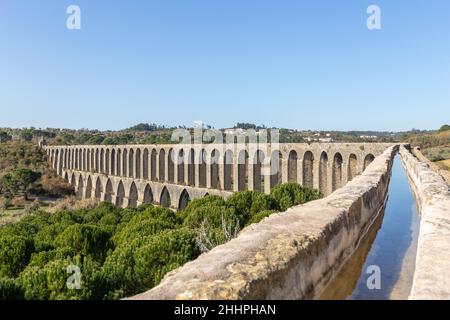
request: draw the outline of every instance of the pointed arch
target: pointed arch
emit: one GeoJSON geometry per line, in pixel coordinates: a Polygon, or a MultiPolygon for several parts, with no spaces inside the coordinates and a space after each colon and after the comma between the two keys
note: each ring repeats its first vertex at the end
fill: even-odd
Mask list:
{"type": "Polygon", "coordinates": [[[134,182],[133,181],[130,187],[130,190],[128,200],[129,198],[128,205],[128,206],[133,208],[137,207],[138,193],[137,188],[134,182]]]}
{"type": "Polygon", "coordinates": [[[116,203],[115,203],[117,207],[123,207],[124,199],[125,195],[125,191],[124,186],[122,181],[120,181],[118,185],[116,196],[116,203]]]}
{"type": "Polygon", "coordinates": [[[112,200],[114,193],[111,181],[112,180],[108,179],[106,184],[105,191],[105,202],[113,203],[112,202],[112,200]]]}
{"type": "Polygon", "coordinates": [[[85,198],[90,199],[92,196],[92,180],[90,175],[89,175],[87,180],[86,187],[85,198]]]}
{"type": "Polygon", "coordinates": [[[101,198],[103,191],[103,185],[102,185],[100,177],[97,177],[96,181],[95,190],[95,197],[97,200],[101,200],[101,198]]]}
{"type": "Polygon", "coordinates": [[[116,171],[116,175],[118,176],[122,176],[122,152],[120,148],[117,149],[117,154],[116,171]]]}
{"type": "Polygon", "coordinates": [[[149,184],[147,184],[144,190],[144,196],[143,198],[144,204],[149,204],[153,203],[153,193],[151,188],[149,184]]]}
{"type": "Polygon", "coordinates": [[[67,182],[69,182],[69,179],[67,171],[64,176],[64,180],[67,182]]]}
{"type": "Polygon", "coordinates": [[[83,193],[84,185],[82,175],[80,174],[78,181],[78,187],[76,193],[76,198],[81,199],[83,198],[83,193]]]}
{"type": "Polygon", "coordinates": [[[110,173],[111,175],[110,168],[110,151],[108,147],[105,152],[105,167],[104,165],[105,171],[104,169],[105,174],[109,175],[110,173]]]}
{"type": "Polygon", "coordinates": [[[122,175],[123,177],[127,177],[128,167],[128,150],[126,149],[124,149],[122,153],[122,175]]]}
{"type": "Polygon", "coordinates": [[[184,210],[188,205],[190,201],[190,198],[188,193],[185,188],[181,193],[178,206],[178,210],[184,210]]]}
{"type": "Polygon", "coordinates": [[[162,207],[169,208],[171,205],[171,199],[170,194],[166,187],[165,186],[162,190],[160,198],[160,204],[162,207]]]}

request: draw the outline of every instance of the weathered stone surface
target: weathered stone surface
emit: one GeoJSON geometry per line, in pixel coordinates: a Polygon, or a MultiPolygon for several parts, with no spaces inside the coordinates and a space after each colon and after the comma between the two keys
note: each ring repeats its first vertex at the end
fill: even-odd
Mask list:
{"type": "Polygon", "coordinates": [[[415,270],[412,289],[409,299],[450,299],[450,278],[447,274],[450,269],[450,192],[448,186],[440,175],[432,170],[426,163],[421,162],[408,151],[403,145],[400,149],[401,158],[409,176],[420,209],[421,219],[415,270]]]}
{"type": "Polygon", "coordinates": [[[250,226],[243,230],[237,238],[214,249],[168,274],[158,286],[129,299],[310,299],[318,297],[345,261],[353,252],[385,203],[393,157],[397,147],[392,146],[374,160],[365,171],[343,187],[326,198],[289,209],[285,212],[273,215],[258,224],[250,226]]]}

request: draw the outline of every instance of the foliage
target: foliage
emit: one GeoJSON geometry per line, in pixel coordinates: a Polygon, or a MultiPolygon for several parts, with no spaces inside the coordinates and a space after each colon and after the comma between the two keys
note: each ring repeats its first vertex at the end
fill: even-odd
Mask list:
{"type": "Polygon", "coordinates": [[[278,185],[274,187],[271,191],[271,196],[275,201],[277,205],[277,210],[284,211],[293,206],[305,203],[306,202],[318,199],[321,197],[320,193],[316,190],[308,188],[303,187],[296,183],[285,183],[287,184],[278,185]]]}
{"type": "Polygon", "coordinates": [[[95,206],[67,206],[52,214],[36,209],[20,221],[0,228],[0,298],[12,299],[118,299],[144,291],[158,284],[166,273],[197,257],[201,253],[209,250],[236,237],[241,228],[260,221],[285,205],[313,199],[319,193],[290,184],[280,186],[273,196],[251,191],[239,192],[226,199],[216,196],[209,196],[191,201],[185,210],[178,213],[166,208],[143,205],[136,208],[119,208],[109,203],[101,203],[95,206]],[[81,284],[80,290],[72,290],[66,285],[70,275],[68,268],[80,268],[81,284]]]}

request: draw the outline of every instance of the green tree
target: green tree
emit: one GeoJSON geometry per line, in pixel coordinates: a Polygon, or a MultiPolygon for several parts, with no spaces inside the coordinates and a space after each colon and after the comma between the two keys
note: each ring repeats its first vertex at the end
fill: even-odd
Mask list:
{"type": "Polygon", "coordinates": [[[30,169],[23,168],[21,169],[15,169],[7,173],[3,176],[1,181],[3,189],[8,190],[11,194],[16,195],[21,191],[24,195],[25,199],[28,200],[28,192],[30,188],[41,176],[41,172],[36,172],[30,169]]]}

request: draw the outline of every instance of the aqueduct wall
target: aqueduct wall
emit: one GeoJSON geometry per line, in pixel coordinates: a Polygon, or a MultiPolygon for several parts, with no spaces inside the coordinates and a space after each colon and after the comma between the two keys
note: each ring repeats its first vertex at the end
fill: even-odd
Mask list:
{"type": "Polygon", "coordinates": [[[401,159],[408,174],[420,211],[421,218],[419,235],[417,248],[415,269],[412,288],[409,299],[449,299],[450,295],[450,278],[447,273],[450,268],[450,192],[449,187],[440,174],[431,169],[427,163],[419,161],[409,150],[402,146],[400,150],[401,159]]]}
{"type": "Polygon", "coordinates": [[[229,300],[244,299],[309,299],[319,297],[324,289],[346,260],[354,251],[362,238],[383,209],[385,204],[393,160],[398,148],[393,145],[375,159],[362,174],[356,177],[342,188],[325,198],[288,209],[286,212],[274,214],[257,224],[252,225],[241,231],[238,237],[201,255],[195,260],[167,274],[161,283],[154,288],[130,299],[224,299],[229,300]]]}
{"type": "Polygon", "coordinates": [[[79,198],[95,198],[122,206],[133,206],[143,203],[155,203],[179,209],[183,209],[188,200],[201,197],[207,194],[215,194],[227,197],[234,191],[253,190],[269,193],[272,187],[280,183],[291,181],[320,190],[325,195],[329,195],[365,170],[368,165],[389,146],[388,144],[366,143],[329,143],[295,144],[282,143],[274,145],[240,144],[166,145],[109,145],[49,146],[44,146],[50,161],[59,174],[72,184],[79,198]]]}

